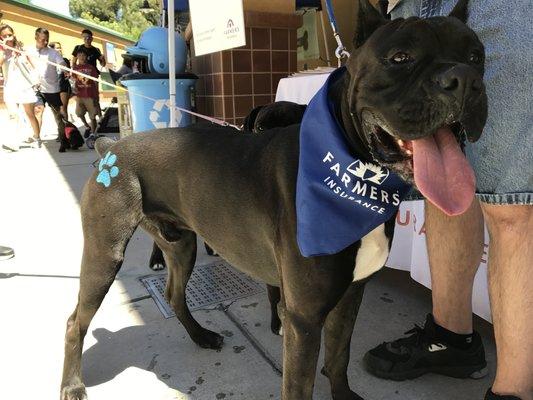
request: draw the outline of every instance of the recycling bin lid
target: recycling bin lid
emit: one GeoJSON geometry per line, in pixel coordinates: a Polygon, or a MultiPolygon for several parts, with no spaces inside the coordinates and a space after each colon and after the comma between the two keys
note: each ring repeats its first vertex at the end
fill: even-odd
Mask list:
{"type": "MultiPolygon", "coordinates": [[[[169,74],[149,73],[132,73],[124,75],[120,78],[120,81],[131,80],[141,80],[156,79],[160,80],[169,78],[169,74]]],[[[198,76],[192,73],[179,73],[175,75],[177,79],[198,79],[198,76]]]]}

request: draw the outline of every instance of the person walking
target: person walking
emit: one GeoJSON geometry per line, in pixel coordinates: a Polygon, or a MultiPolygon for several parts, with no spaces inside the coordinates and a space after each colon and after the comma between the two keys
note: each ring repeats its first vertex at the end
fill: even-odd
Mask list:
{"type": "MultiPolygon", "coordinates": [[[[87,62],[93,66],[98,72],[97,66],[97,62],[99,62],[102,68],[106,66],[107,63],[105,58],[101,52],[98,48],[92,45],[93,39],[93,35],[92,31],[88,29],[85,29],[81,32],[81,36],[83,40],[83,44],[75,46],[75,47],[72,53],[72,67],[76,66],[78,62],[77,53],[78,49],[83,47],[86,51],[87,57],[87,62]]],[[[97,96],[95,100],[95,105],[97,110],[97,114],[100,118],[102,115],[101,108],[99,100],[99,96],[97,96]]]]}
{"type": "MultiPolygon", "coordinates": [[[[95,133],[96,129],[96,111],[95,100],[98,95],[97,85],[95,81],[91,80],[84,76],[75,74],[76,84],[76,114],[82,121],[86,128],[85,137],[89,136],[90,132],[95,133]],[[85,115],[87,112],[89,115],[90,121],[90,125],[86,122],[85,115]]],[[[98,72],[95,67],[87,62],[87,55],[85,47],[80,47],[77,51],[77,65],[72,68],[76,71],[95,78],[98,78],[98,72]]]]}
{"type": "MultiPolygon", "coordinates": [[[[72,95],[72,90],[69,79],[70,79],[70,73],[67,71],[58,71],[59,75],[59,82],[61,103],[62,103],[61,109],[61,113],[64,119],[64,120],[68,121],[68,104],[70,99],[72,95]]],[[[69,60],[63,56],[61,42],[51,42],[49,46],[54,49],[62,56],[65,63],[69,69],[71,65],[69,60]]]]}
{"type": "Polygon", "coordinates": [[[25,115],[32,128],[34,138],[38,141],[40,128],[36,117],[34,107],[37,100],[35,90],[35,86],[39,83],[34,74],[32,77],[33,66],[28,58],[24,55],[1,45],[3,43],[12,48],[22,50],[22,44],[16,38],[13,28],[5,23],[0,26],[0,64],[4,81],[4,85],[3,98],[7,108],[9,121],[12,122],[0,139],[3,143],[2,148],[8,151],[17,151],[22,138],[18,139],[16,123],[18,121],[19,107],[22,106],[25,115]]]}
{"type": "MultiPolygon", "coordinates": [[[[533,235],[533,149],[531,92],[533,85],[533,61],[531,5],[526,2],[509,2],[505,0],[470,1],[467,24],[477,33],[486,50],[485,82],[489,104],[488,118],[481,140],[467,146],[466,153],[476,173],[478,194],[470,209],[460,216],[448,217],[427,201],[425,226],[432,283],[433,312],[429,315],[423,328],[416,327],[411,331],[412,335],[379,345],[365,354],[364,363],[369,372],[382,378],[398,380],[413,378],[429,372],[435,372],[453,376],[479,378],[487,372],[484,350],[479,334],[473,330],[472,313],[472,287],[483,250],[484,238],[483,219],[487,226],[490,238],[488,261],[490,298],[497,351],[497,366],[495,380],[485,394],[485,400],[533,400],[533,290],[533,235]]],[[[392,17],[448,15],[458,0],[391,0],[392,17]]]]}
{"type": "Polygon", "coordinates": [[[35,32],[35,46],[31,47],[27,52],[38,70],[40,81],[40,88],[37,94],[38,101],[35,108],[37,118],[39,122],[39,134],[37,138],[30,138],[28,142],[37,141],[40,145],[40,131],[42,127],[42,114],[47,103],[52,111],[57,125],[58,135],[61,144],[58,152],[65,152],[70,146],[68,140],[65,135],[65,129],[61,111],[62,104],[60,94],[60,89],[58,71],[57,67],[49,63],[52,62],[66,67],[66,63],[58,52],[48,46],[49,40],[49,31],[44,28],[37,28],[35,32]]]}

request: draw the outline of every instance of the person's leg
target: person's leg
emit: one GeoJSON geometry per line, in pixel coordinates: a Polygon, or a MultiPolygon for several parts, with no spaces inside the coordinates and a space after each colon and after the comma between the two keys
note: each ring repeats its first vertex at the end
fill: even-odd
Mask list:
{"type": "Polygon", "coordinates": [[[97,128],[96,115],[98,114],[98,110],[97,110],[93,99],[86,99],[86,103],[85,105],[89,115],[91,132],[96,135],[96,126],[97,128]]]}
{"type": "Polygon", "coordinates": [[[62,105],[61,106],[61,113],[64,119],[67,120],[68,120],[68,109],[69,93],[67,92],[61,92],[60,95],[62,105]]]}
{"type": "Polygon", "coordinates": [[[454,217],[447,216],[429,202],[425,201],[425,214],[426,240],[431,273],[432,287],[433,315],[436,323],[442,327],[459,334],[472,334],[472,292],[473,282],[482,256],[484,240],[484,230],[482,214],[478,200],[474,200],[470,208],[464,214],[454,217]]]}
{"type": "Polygon", "coordinates": [[[2,150],[14,152],[18,150],[19,146],[20,140],[17,140],[18,122],[19,122],[18,113],[18,105],[10,102],[5,103],[7,109],[8,119],[8,124],[2,132],[0,136],[0,142],[2,150]]]}
{"type": "MultiPolygon", "coordinates": [[[[34,138],[40,138],[40,128],[41,124],[36,116],[36,112],[37,108],[34,103],[22,104],[25,114],[25,115],[31,126],[34,138]]],[[[39,117],[42,122],[42,109],[40,109],[40,113],[39,117]]]]}
{"type": "Polygon", "coordinates": [[[37,121],[37,132],[34,131],[34,137],[36,138],[40,138],[40,134],[42,125],[42,121],[44,109],[44,104],[40,103],[36,103],[34,107],[34,114],[37,121]]]}
{"type": "Polygon", "coordinates": [[[533,207],[526,205],[494,205],[481,203],[490,236],[489,255],[489,276],[491,305],[497,350],[497,371],[492,391],[497,394],[506,394],[518,396],[523,400],[533,400],[533,342],[531,334],[533,327],[533,242],[531,234],[533,230],[533,207]]]}
{"type": "Polygon", "coordinates": [[[460,378],[482,378],[487,372],[484,350],[480,335],[472,329],[472,290],[473,282],[482,254],[484,238],[483,221],[479,203],[476,199],[464,214],[453,217],[447,216],[430,203],[426,202],[425,220],[426,238],[432,281],[433,316],[429,315],[423,328],[416,328],[411,331],[412,335],[379,345],[365,354],[364,363],[366,370],[380,378],[399,380],[412,379],[429,372],[438,373],[460,378]]]}

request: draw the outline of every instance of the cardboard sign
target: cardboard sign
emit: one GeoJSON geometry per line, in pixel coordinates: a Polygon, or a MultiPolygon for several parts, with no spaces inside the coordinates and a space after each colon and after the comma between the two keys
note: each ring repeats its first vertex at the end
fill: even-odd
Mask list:
{"type": "Polygon", "coordinates": [[[246,44],[245,31],[242,0],[190,0],[190,8],[194,40],[195,54],[197,56],[227,49],[242,46],[246,44]]]}

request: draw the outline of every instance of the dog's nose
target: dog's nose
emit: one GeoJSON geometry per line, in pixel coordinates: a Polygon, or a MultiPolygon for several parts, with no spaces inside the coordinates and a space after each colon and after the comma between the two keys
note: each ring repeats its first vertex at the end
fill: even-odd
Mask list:
{"type": "Polygon", "coordinates": [[[461,102],[465,95],[474,94],[481,92],[483,85],[481,78],[476,70],[469,66],[465,65],[456,65],[448,69],[439,73],[435,76],[435,80],[439,87],[444,91],[455,96],[461,102]]]}

